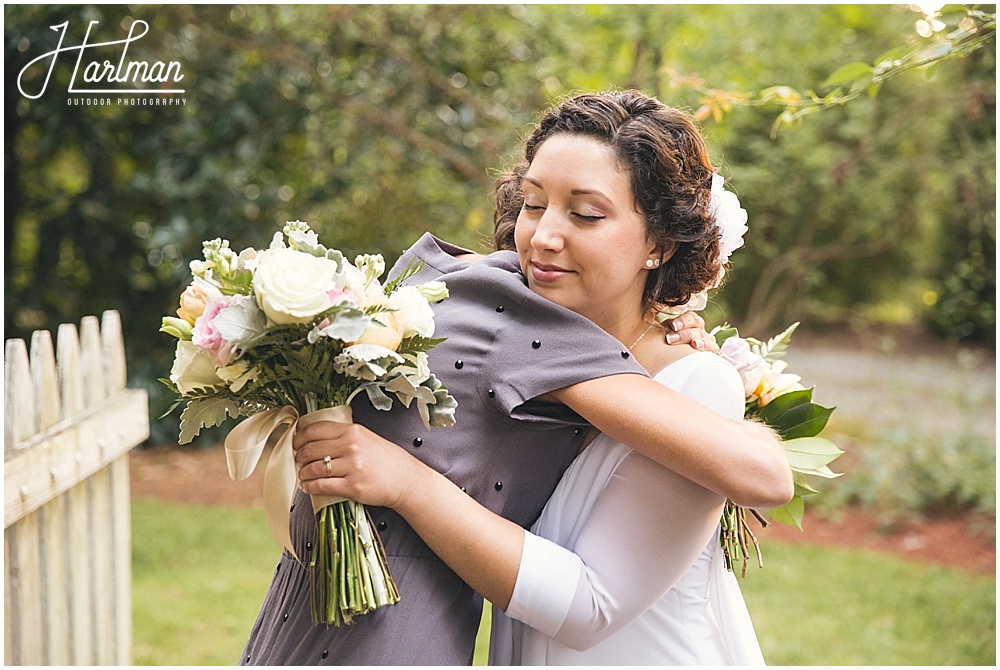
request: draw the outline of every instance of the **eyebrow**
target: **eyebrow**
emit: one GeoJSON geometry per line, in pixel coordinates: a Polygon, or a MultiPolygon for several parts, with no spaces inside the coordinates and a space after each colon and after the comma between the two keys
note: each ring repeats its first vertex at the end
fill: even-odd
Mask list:
{"type": "MultiPolygon", "coordinates": [[[[572,189],[570,192],[571,195],[595,195],[611,202],[611,198],[599,190],[585,189],[572,189]]],[[[522,181],[526,181],[532,184],[538,188],[544,190],[544,186],[537,180],[531,177],[525,176],[522,177],[522,181]]]]}

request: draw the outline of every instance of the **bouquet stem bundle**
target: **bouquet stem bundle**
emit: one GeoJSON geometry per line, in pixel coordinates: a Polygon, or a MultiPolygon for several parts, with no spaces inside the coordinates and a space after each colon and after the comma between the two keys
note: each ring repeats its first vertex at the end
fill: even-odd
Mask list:
{"type": "Polygon", "coordinates": [[[347,500],[322,507],[317,513],[318,533],[316,546],[309,564],[312,587],[312,617],[314,622],[338,625],[352,623],[354,616],[364,614],[382,606],[399,602],[399,593],[389,571],[384,551],[378,536],[371,531],[371,518],[364,506],[353,501],[347,500]]]}

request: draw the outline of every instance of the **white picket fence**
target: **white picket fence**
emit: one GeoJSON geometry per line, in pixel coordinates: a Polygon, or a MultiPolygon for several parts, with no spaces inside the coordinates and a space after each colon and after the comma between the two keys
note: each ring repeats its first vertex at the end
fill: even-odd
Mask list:
{"type": "Polygon", "coordinates": [[[128,451],[149,436],[148,404],[145,390],[126,389],[126,369],[120,317],[117,311],[105,311],[100,322],[93,315],[83,318],[78,332],[74,324],[59,325],[56,352],[49,331],[34,331],[29,355],[24,340],[12,339],[5,342],[4,527],[4,665],[129,665],[131,656],[131,535],[128,451]]]}

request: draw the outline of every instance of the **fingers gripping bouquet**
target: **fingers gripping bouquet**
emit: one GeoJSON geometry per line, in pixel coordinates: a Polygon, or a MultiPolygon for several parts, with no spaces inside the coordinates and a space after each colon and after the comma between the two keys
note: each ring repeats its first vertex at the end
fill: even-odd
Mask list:
{"type": "MultiPolygon", "coordinates": [[[[443,282],[403,286],[420,268],[413,264],[384,286],[379,280],[385,268],[381,255],[360,255],[352,265],[338,250],[325,248],[305,222],[294,221],[275,234],[268,250],[246,249],[236,254],[223,239],[204,242],[204,261],[192,261],[193,283],[182,293],[177,318],[164,316],[161,330],[177,338],[175,361],[166,384],[179,395],[175,406],[186,403],[180,419],[180,444],[190,442],[203,427],[219,425],[229,417],[248,416],[225,439],[230,476],[241,481],[252,473],[270,436],[278,438],[264,474],[265,506],[272,535],[297,559],[288,529],[288,512],[298,482],[291,441],[297,427],[323,420],[351,422],[350,401],[363,392],[377,409],[388,410],[392,405],[391,393],[406,407],[414,403],[427,427],[453,426],[456,401],[429,369],[427,352],[443,340],[433,338],[434,320],[430,304],[448,296],[443,282]]],[[[350,500],[312,496],[318,524],[318,541],[309,563],[313,581],[313,620],[336,625],[399,599],[379,539],[363,506],[350,500]]]]}

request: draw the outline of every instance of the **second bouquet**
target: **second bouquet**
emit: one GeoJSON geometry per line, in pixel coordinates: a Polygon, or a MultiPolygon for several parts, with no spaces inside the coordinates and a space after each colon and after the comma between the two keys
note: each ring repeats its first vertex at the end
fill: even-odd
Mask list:
{"type": "MultiPolygon", "coordinates": [[[[276,233],[268,249],[233,251],[226,240],[204,242],[204,259],[191,262],[193,281],[181,296],[178,317],[164,317],[161,329],[177,338],[175,360],[167,383],[186,405],[180,419],[180,444],[190,442],[203,427],[219,425],[229,417],[248,416],[225,439],[229,474],[238,481],[252,474],[268,441],[275,442],[264,476],[265,506],[271,533],[298,560],[290,537],[288,513],[298,482],[291,442],[296,429],[320,420],[351,422],[350,401],[363,392],[376,409],[390,410],[393,395],[407,408],[413,402],[427,427],[453,426],[456,401],[429,369],[427,352],[443,340],[434,338],[434,319],[430,304],[447,296],[447,288],[439,281],[410,287],[403,283],[421,269],[412,265],[386,284],[379,282],[385,268],[381,255],[359,256],[352,264],[337,250],[324,247],[306,223],[295,220],[276,233]]],[[[363,505],[349,500],[312,495],[318,526],[317,543],[309,562],[313,586],[313,622],[337,625],[351,623],[354,617],[400,600],[380,542],[363,505]]]]}

